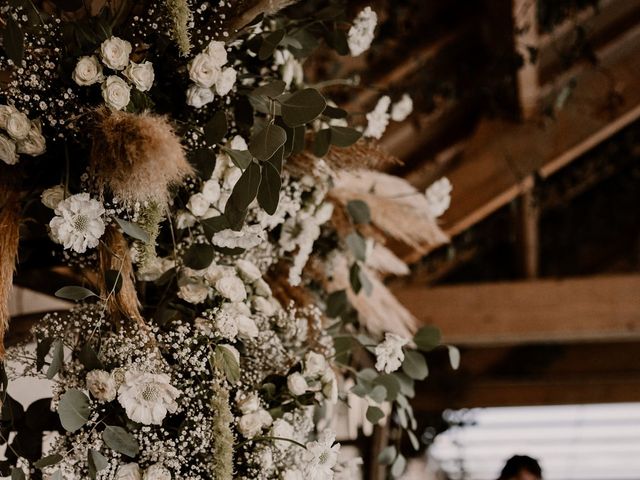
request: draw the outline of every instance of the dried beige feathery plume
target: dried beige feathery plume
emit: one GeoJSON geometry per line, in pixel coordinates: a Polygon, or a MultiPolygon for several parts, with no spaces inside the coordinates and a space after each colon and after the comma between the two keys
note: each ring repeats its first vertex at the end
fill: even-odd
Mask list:
{"type": "Polygon", "coordinates": [[[173,22],[173,27],[171,32],[173,40],[175,41],[182,55],[184,56],[188,55],[192,48],[189,28],[189,24],[193,17],[187,0],[167,0],[167,7],[173,22]]]}
{"type": "Polygon", "coordinates": [[[129,252],[129,247],[126,239],[119,229],[113,226],[108,226],[99,247],[100,271],[98,277],[98,285],[102,297],[108,298],[107,307],[113,319],[118,320],[122,317],[136,321],[142,327],[146,327],[144,320],[140,312],[140,304],[135,287],[133,267],[129,252]],[[118,272],[122,281],[121,287],[117,293],[109,292],[105,280],[105,274],[110,270],[118,272]]]}
{"type": "Polygon", "coordinates": [[[404,337],[410,337],[417,327],[418,321],[395,297],[383,283],[375,272],[366,266],[362,267],[364,272],[371,283],[372,289],[368,296],[363,290],[358,294],[354,293],[350,286],[349,275],[349,264],[345,255],[337,254],[333,259],[331,266],[331,275],[327,285],[328,291],[332,291],[344,289],[352,306],[358,311],[361,324],[373,334],[380,335],[384,332],[395,333],[404,337]]]}
{"type": "Polygon", "coordinates": [[[8,185],[0,183],[0,360],[4,359],[5,352],[4,343],[4,339],[9,323],[10,318],[8,306],[13,284],[13,276],[15,268],[18,250],[20,217],[19,198],[19,194],[8,185]]]}
{"type": "Polygon", "coordinates": [[[233,479],[233,467],[234,439],[232,428],[234,417],[232,413],[230,405],[229,392],[220,381],[214,380],[212,384],[211,409],[214,414],[212,428],[213,443],[215,452],[212,456],[212,473],[214,473],[214,478],[222,480],[229,480],[233,479]]]}
{"type": "Polygon", "coordinates": [[[408,275],[410,272],[409,268],[406,263],[399,258],[389,249],[380,243],[376,242],[373,247],[372,251],[368,255],[366,261],[366,266],[378,273],[384,275],[390,275],[401,276],[408,275]]]}
{"type": "Polygon", "coordinates": [[[180,140],[165,117],[148,113],[136,114],[118,111],[113,112],[104,106],[96,111],[91,154],[91,170],[101,194],[108,188],[112,193],[128,205],[150,201],[164,206],[170,198],[170,188],[181,183],[184,178],[193,173],[193,169],[187,160],[180,140]]]}
{"type": "Polygon", "coordinates": [[[371,215],[371,222],[388,236],[398,240],[414,248],[419,248],[425,244],[434,247],[449,242],[448,236],[441,230],[436,221],[430,214],[429,205],[424,195],[419,192],[404,179],[383,173],[369,170],[359,170],[357,171],[338,171],[334,178],[334,188],[330,191],[330,195],[344,206],[351,200],[361,200],[368,204],[371,215]]]}

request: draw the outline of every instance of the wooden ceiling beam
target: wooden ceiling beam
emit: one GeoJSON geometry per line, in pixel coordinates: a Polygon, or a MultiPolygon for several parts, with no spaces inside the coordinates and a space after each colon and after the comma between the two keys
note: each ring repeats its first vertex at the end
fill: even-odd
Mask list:
{"type": "Polygon", "coordinates": [[[627,341],[640,339],[640,275],[600,276],[559,280],[544,280],[435,287],[431,288],[421,285],[399,285],[393,289],[396,296],[423,324],[437,325],[442,331],[444,342],[462,346],[471,345],[512,345],[540,342],[627,341]]]}

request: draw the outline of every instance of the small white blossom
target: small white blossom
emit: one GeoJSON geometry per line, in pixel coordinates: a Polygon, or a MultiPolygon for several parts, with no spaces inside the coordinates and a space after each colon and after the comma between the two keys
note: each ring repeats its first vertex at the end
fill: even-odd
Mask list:
{"type": "Polygon", "coordinates": [[[171,480],[172,476],[169,470],[159,463],[156,463],[147,468],[141,480],[171,480]]]}
{"type": "Polygon", "coordinates": [[[225,47],[225,43],[221,41],[211,41],[207,47],[206,52],[211,58],[214,65],[221,67],[227,63],[227,53],[225,47]]]}
{"type": "Polygon", "coordinates": [[[404,121],[413,111],[413,101],[408,94],[404,94],[399,101],[392,106],[391,111],[391,118],[393,121],[400,122],[404,121]]]}
{"type": "Polygon", "coordinates": [[[190,79],[200,87],[211,88],[216,82],[221,73],[220,67],[216,59],[207,53],[204,52],[197,55],[189,64],[189,73],[190,79]]]}
{"type": "Polygon", "coordinates": [[[78,253],[83,253],[89,248],[94,248],[98,246],[100,237],[104,234],[105,226],[102,217],[105,210],[101,203],[91,198],[88,193],[81,193],[69,197],[59,203],[55,209],[56,216],[49,223],[53,240],[63,245],[65,249],[72,249],[78,253]]]}
{"type": "Polygon", "coordinates": [[[366,114],[367,126],[363,134],[366,137],[380,139],[384,133],[389,123],[389,115],[388,110],[391,102],[390,97],[385,95],[379,99],[374,110],[366,114]]]}
{"type": "Polygon", "coordinates": [[[118,401],[124,408],[128,417],[132,420],[147,425],[153,424],[160,425],[167,414],[176,412],[178,405],[175,399],[182,393],[170,384],[169,375],[132,371],[126,371],[124,382],[118,390],[118,401]]]}
{"type": "Polygon", "coordinates": [[[305,377],[312,378],[316,377],[322,374],[326,370],[327,366],[326,362],[325,357],[317,352],[308,351],[304,358],[304,369],[303,373],[305,377]]]}
{"type": "Polygon", "coordinates": [[[246,414],[258,411],[260,407],[260,400],[258,395],[256,392],[252,392],[240,398],[236,403],[239,410],[244,414],[246,414]]]}
{"type": "Polygon", "coordinates": [[[101,64],[97,58],[93,56],[84,56],[80,57],[71,76],[75,83],[81,86],[88,86],[103,81],[104,77],[101,64]]]}
{"type": "Polygon", "coordinates": [[[139,91],[144,92],[149,90],[152,86],[155,78],[154,69],[152,63],[148,61],[145,61],[139,64],[131,61],[124,71],[124,74],[139,91]]]}
{"type": "Polygon", "coordinates": [[[127,41],[114,36],[102,42],[100,49],[101,59],[106,66],[114,70],[122,70],[129,64],[129,57],[132,50],[131,44],[127,41]]]}
{"type": "Polygon", "coordinates": [[[101,86],[102,96],[107,106],[114,110],[122,110],[129,104],[131,87],[121,78],[115,75],[110,75],[101,86]]]}
{"type": "Polygon", "coordinates": [[[317,441],[307,443],[306,449],[303,453],[303,457],[305,468],[305,479],[310,480],[329,480],[333,479],[333,468],[336,464],[340,447],[340,444],[334,444],[335,438],[335,433],[328,431],[323,431],[320,435],[317,441]]]}
{"type": "Polygon", "coordinates": [[[218,181],[214,179],[210,179],[203,184],[202,194],[207,201],[211,204],[215,203],[220,197],[221,190],[218,181]]]}
{"type": "Polygon", "coordinates": [[[186,95],[187,99],[186,101],[187,105],[197,108],[200,108],[210,103],[214,100],[215,96],[213,90],[210,88],[202,87],[196,84],[192,84],[187,90],[186,95]]]}
{"type": "Polygon", "coordinates": [[[236,263],[236,267],[241,278],[248,283],[252,283],[261,278],[262,274],[257,266],[253,263],[247,260],[243,259],[239,259],[236,263]]]}
{"type": "Polygon", "coordinates": [[[296,372],[289,375],[287,379],[287,388],[293,395],[298,396],[302,395],[308,391],[308,385],[303,375],[298,372],[296,372]]]}
{"type": "Polygon", "coordinates": [[[271,425],[272,421],[271,415],[265,409],[259,409],[257,411],[243,415],[238,422],[238,426],[239,430],[245,437],[250,438],[255,436],[261,432],[263,428],[271,425]]]}
{"type": "Polygon", "coordinates": [[[187,207],[195,217],[202,217],[206,213],[210,206],[210,203],[207,198],[203,193],[196,193],[190,196],[187,207]]]}
{"type": "Polygon", "coordinates": [[[437,218],[446,212],[450,205],[451,201],[452,184],[447,177],[442,177],[427,188],[425,194],[429,207],[429,212],[433,218],[437,218]]]}
{"type": "Polygon", "coordinates": [[[352,56],[357,56],[369,49],[374,38],[374,34],[377,23],[377,16],[376,12],[372,10],[370,6],[366,6],[356,17],[353,24],[348,32],[348,45],[352,56]]]}
{"type": "Polygon", "coordinates": [[[215,87],[217,95],[223,96],[227,95],[231,90],[235,84],[237,76],[237,73],[235,69],[231,67],[223,69],[215,83],[215,87]]]}
{"type": "Polygon", "coordinates": [[[246,298],[246,291],[244,283],[236,275],[230,276],[225,276],[216,281],[215,288],[223,297],[228,299],[232,302],[240,302],[246,298]]]}
{"type": "Polygon", "coordinates": [[[397,370],[401,365],[404,359],[404,354],[402,347],[408,343],[408,340],[398,335],[391,333],[386,333],[384,341],[375,347],[376,360],[376,369],[381,372],[391,373],[397,370]]]}
{"type": "Polygon", "coordinates": [[[108,372],[101,370],[91,370],[86,377],[87,388],[94,398],[100,401],[110,402],[116,398],[117,392],[116,383],[113,377],[108,372]]]}

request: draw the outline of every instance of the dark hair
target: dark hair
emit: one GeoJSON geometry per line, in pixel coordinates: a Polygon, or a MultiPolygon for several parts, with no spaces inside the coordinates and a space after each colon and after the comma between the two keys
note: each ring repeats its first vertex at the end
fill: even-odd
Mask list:
{"type": "Polygon", "coordinates": [[[515,455],[507,461],[502,471],[498,480],[507,480],[514,477],[524,470],[542,479],[542,470],[537,460],[528,456],[522,455],[515,455]]]}

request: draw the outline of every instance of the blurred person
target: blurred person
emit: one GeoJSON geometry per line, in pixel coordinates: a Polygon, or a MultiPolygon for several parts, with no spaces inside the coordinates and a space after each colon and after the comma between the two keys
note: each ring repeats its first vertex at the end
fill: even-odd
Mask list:
{"type": "Polygon", "coordinates": [[[499,477],[497,480],[542,480],[542,470],[537,460],[528,456],[522,455],[516,455],[508,459],[499,477]]]}

